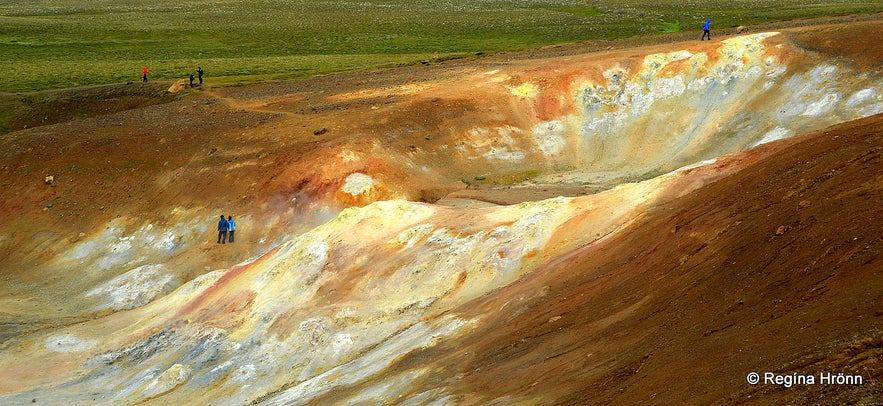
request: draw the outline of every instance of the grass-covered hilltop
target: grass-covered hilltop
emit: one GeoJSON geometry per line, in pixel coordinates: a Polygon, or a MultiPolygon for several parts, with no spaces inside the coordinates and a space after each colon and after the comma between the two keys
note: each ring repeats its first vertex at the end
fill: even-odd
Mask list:
{"type": "Polygon", "coordinates": [[[23,92],[140,80],[141,67],[148,66],[151,79],[182,79],[202,65],[213,83],[277,80],[462,56],[469,53],[530,48],[542,45],[680,31],[698,32],[705,18],[713,19],[713,29],[811,17],[880,12],[883,8],[881,1],[818,1],[814,0],[752,1],[715,0],[698,2],[675,0],[637,0],[609,1],[561,0],[328,0],[177,1],[155,0],[43,0],[0,2],[0,92],[23,92]]]}

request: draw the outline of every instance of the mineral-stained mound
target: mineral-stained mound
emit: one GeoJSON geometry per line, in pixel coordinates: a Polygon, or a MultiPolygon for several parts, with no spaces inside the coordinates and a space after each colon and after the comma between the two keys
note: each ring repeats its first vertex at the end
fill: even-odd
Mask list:
{"type": "Polygon", "coordinates": [[[878,40],[883,24],[874,18],[844,26],[816,26],[681,43],[594,52],[503,54],[486,58],[282,83],[202,90],[185,100],[10,133],[0,139],[3,184],[0,195],[0,404],[488,404],[873,403],[883,397],[883,279],[880,253],[883,236],[883,48],[878,40]],[[222,213],[238,220],[235,243],[216,244],[215,222],[222,213]],[[860,378],[861,384],[820,382],[825,372],[860,378]],[[766,374],[805,378],[792,384],[766,381],[766,374]],[[746,381],[752,371],[762,376],[756,385],[746,381]]]}

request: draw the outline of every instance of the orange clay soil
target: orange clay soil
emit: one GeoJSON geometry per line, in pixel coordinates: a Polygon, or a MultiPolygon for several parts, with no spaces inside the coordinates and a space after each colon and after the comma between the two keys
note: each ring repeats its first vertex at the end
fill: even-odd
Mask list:
{"type": "MultiPolygon", "coordinates": [[[[440,387],[466,405],[514,395],[521,401],[534,398],[545,404],[694,404],[793,403],[876,404],[883,398],[883,262],[883,116],[878,115],[759,147],[775,152],[730,176],[639,215],[626,232],[577,249],[540,267],[519,281],[452,310],[464,318],[493,315],[470,334],[406,354],[362,387],[419,367],[433,371],[413,384],[413,394],[440,387]],[[813,385],[787,389],[779,385],[747,385],[745,376],[751,371],[786,374],[831,372],[863,375],[863,386],[813,385]]],[[[60,289],[79,276],[54,274],[46,267],[66,240],[70,245],[99,233],[115,218],[146,219],[162,228],[173,210],[194,210],[206,225],[189,251],[171,259],[186,282],[212,269],[225,269],[267,251],[271,239],[304,231],[328,219],[311,213],[312,206],[291,206],[294,200],[327,204],[331,211],[391,198],[436,202],[447,196],[501,204],[596,191],[591,187],[502,188],[495,185],[524,180],[516,164],[496,174],[481,165],[453,161],[442,155],[421,158],[443,174],[430,176],[419,168],[407,172],[385,159],[384,148],[399,154],[431,150],[452,140],[436,136],[453,115],[494,123],[510,106],[492,106],[460,87],[438,90],[439,83],[541,58],[558,58],[555,66],[566,66],[568,57],[601,47],[606,55],[645,55],[650,43],[635,39],[616,43],[599,42],[382,71],[345,74],[294,82],[199,90],[192,98],[87,119],[23,130],[0,136],[0,295],[6,299],[0,309],[0,339],[102,317],[78,305],[60,289]],[[280,212],[286,221],[266,225],[259,235],[243,231],[236,250],[217,250],[212,223],[221,212],[267,217],[280,212]],[[346,174],[358,171],[374,173],[383,185],[360,197],[340,194],[346,174]],[[436,99],[420,97],[428,89],[446,97],[436,99]],[[371,150],[373,154],[350,159],[357,152],[371,150]]],[[[855,54],[861,56],[843,63],[879,75],[883,56],[879,16],[858,23],[782,29],[789,40],[833,59],[855,54]]],[[[563,107],[551,99],[532,112],[541,119],[562,113],[563,107]]],[[[314,404],[328,404],[359,389],[349,386],[315,399],[314,404]]],[[[659,44],[654,52],[675,51],[685,45],[659,44]]]]}
{"type": "MultiPolygon", "coordinates": [[[[438,387],[478,403],[517,394],[521,400],[534,398],[544,404],[812,404],[876,404],[883,396],[883,267],[883,132],[883,116],[879,115],[780,143],[783,150],[701,190],[644,213],[629,232],[557,259],[510,286],[462,306],[454,313],[493,320],[464,338],[405,356],[377,381],[417,367],[434,371],[419,389],[438,387]],[[747,385],[749,372],[814,375],[816,385],[797,385],[789,389],[779,385],[747,385]],[[819,384],[822,371],[863,376],[864,385],[843,386],[819,384]]],[[[315,402],[322,405],[349,394],[341,391],[315,402]]]]}

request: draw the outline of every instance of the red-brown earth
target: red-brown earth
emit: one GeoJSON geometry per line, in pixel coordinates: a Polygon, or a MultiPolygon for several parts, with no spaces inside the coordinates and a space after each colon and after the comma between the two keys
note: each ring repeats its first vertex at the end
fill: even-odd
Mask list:
{"type": "Polygon", "coordinates": [[[570,46],[389,70],[230,88],[208,86],[181,100],[9,133],[0,138],[0,277],[0,399],[5,403],[248,403],[631,404],[639,403],[879,404],[882,397],[883,315],[880,251],[883,237],[883,130],[881,70],[881,20],[877,17],[844,24],[786,28],[778,35],[655,44],[599,50],[570,46]],[[813,385],[747,384],[749,372],[816,375],[813,385]],[[215,244],[217,215],[231,214],[240,222],[235,244],[215,244]],[[821,372],[862,376],[861,385],[820,384],[821,372]]]}

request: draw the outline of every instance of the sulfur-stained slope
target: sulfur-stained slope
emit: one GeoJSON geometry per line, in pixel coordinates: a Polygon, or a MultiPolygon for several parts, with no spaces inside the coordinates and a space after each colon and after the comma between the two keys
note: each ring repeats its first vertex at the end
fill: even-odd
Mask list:
{"type": "Polygon", "coordinates": [[[482,320],[470,334],[409,354],[394,364],[386,374],[363,385],[329,394],[315,404],[364,397],[364,385],[394,388],[407,371],[428,371],[398,396],[415,399],[451,398],[457,404],[521,403],[534,404],[805,404],[809,403],[872,404],[883,395],[881,352],[883,345],[883,263],[883,222],[883,138],[880,131],[883,117],[877,116],[805,137],[693,193],[647,210],[624,232],[572,252],[540,268],[518,282],[451,311],[452,316],[482,320]],[[749,372],[815,375],[814,385],[747,384],[749,372]],[[825,385],[818,378],[822,372],[863,376],[863,385],[825,385]]]}
{"type": "Polygon", "coordinates": [[[580,245],[622,232],[638,213],[682,195],[723,176],[756,159],[755,153],[693,169],[686,169],[637,184],[628,184],[599,194],[578,198],[558,198],[504,207],[472,210],[405,202],[377,202],[364,207],[347,209],[329,222],[271,250],[262,257],[224,271],[207,274],[145,306],[54,331],[34,334],[10,344],[18,350],[0,361],[17,365],[5,374],[4,392],[32,384],[35,390],[22,395],[58,401],[138,402],[162,395],[163,402],[179,402],[196,398],[237,403],[254,400],[300,382],[282,394],[286,403],[323,395],[337,386],[356,384],[379,372],[401,355],[471,330],[479,320],[453,317],[447,311],[513,282],[543,264],[580,245]],[[57,366],[48,373],[45,365],[57,366]]]}
{"type": "MultiPolygon", "coordinates": [[[[876,276],[879,247],[879,114],[883,109],[881,73],[867,57],[807,44],[830,28],[818,27],[644,48],[546,58],[502,59],[351,75],[293,83],[206,91],[201,98],[70,123],[16,132],[1,140],[5,186],[0,211],[10,220],[0,226],[3,284],[0,401],[104,404],[265,403],[512,403],[724,400],[775,389],[745,386],[743,368],[795,368],[801,356],[815,357],[815,367],[860,365],[880,348],[876,276]],[[810,337],[790,328],[848,303],[856,312],[828,325],[831,347],[816,346],[800,354],[810,337]],[[720,357],[725,369],[698,364],[759,335],[795,335],[776,357],[770,345],[755,346],[760,358],[720,357]],[[215,244],[213,229],[218,213],[233,214],[240,225],[236,244],[215,244]],[[699,369],[704,380],[685,380],[681,390],[666,385],[668,366],[699,369]],[[828,136],[791,137],[862,117],[828,136]],[[843,296],[830,287],[841,267],[856,270],[843,276],[843,296]],[[855,363],[835,361],[838,353],[849,353],[855,363]]],[[[874,32],[881,24],[870,20],[837,35],[874,32]]],[[[879,390],[872,386],[836,392],[848,400],[879,390]]],[[[878,375],[879,365],[871,360],[861,365],[878,375]]]]}
{"type": "MultiPolygon", "coordinates": [[[[779,144],[720,159],[717,163],[577,199],[556,199],[496,209],[455,209],[404,202],[382,202],[343,212],[338,218],[247,264],[207,275],[142,308],[15,342],[15,356],[6,355],[5,391],[25,385],[45,386],[11,398],[106,403],[212,401],[239,403],[260,399],[273,404],[340,401],[388,402],[401,397],[419,403],[436,400],[485,403],[495,398],[532,402],[637,401],[652,395],[675,401],[709,401],[751,392],[741,381],[743,371],[783,368],[857,367],[832,355],[846,351],[858,364],[879,346],[879,249],[880,147],[879,116],[862,123],[799,140],[783,151],[779,144]],[[786,345],[768,334],[800,321],[808,332],[791,331],[786,345]],[[684,379],[684,390],[673,389],[669,375],[701,370],[701,378],[684,379]],[[846,304],[854,308],[833,320],[823,316],[846,304]],[[819,243],[825,250],[803,252],[800,247],[819,243]],[[576,239],[584,242],[576,251],[567,243],[576,239]],[[812,363],[799,364],[806,354],[814,356],[812,363]],[[827,336],[831,345],[813,341],[827,336]]],[[[836,392],[847,399],[880,389],[870,385],[836,392]]],[[[878,374],[880,366],[871,360],[859,372],[878,374]]]]}
{"type": "MultiPolygon", "coordinates": [[[[140,305],[207,271],[232,267],[334,217],[341,209],[380,200],[405,199],[475,207],[476,201],[503,204],[596,192],[624,182],[639,181],[741,149],[883,111],[879,67],[833,49],[804,49],[825,29],[803,30],[795,44],[792,32],[751,34],[712,42],[696,42],[550,58],[503,60],[396,71],[388,74],[370,73],[295,84],[264,85],[245,89],[219,89],[201,99],[150,107],[98,118],[16,132],[2,139],[4,184],[0,213],[9,221],[0,226],[3,265],[23,289],[14,289],[20,296],[4,305],[12,315],[57,305],[61,316],[76,319],[94,312],[132,307],[101,292],[123,284],[139,287],[140,305]],[[234,214],[241,224],[239,250],[218,251],[211,247],[213,220],[219,213],[234,214]],[[53,297],[53,291],[75,289],[78,294],[53,297]],[[138,283],[144,273],[164,283],[138,283]]],[[[879,25],[872,20],[835,33],[843,36],[873,33],[879,25]]],[[[855,52],[880,52],[872,47],[855,52]]]]}

